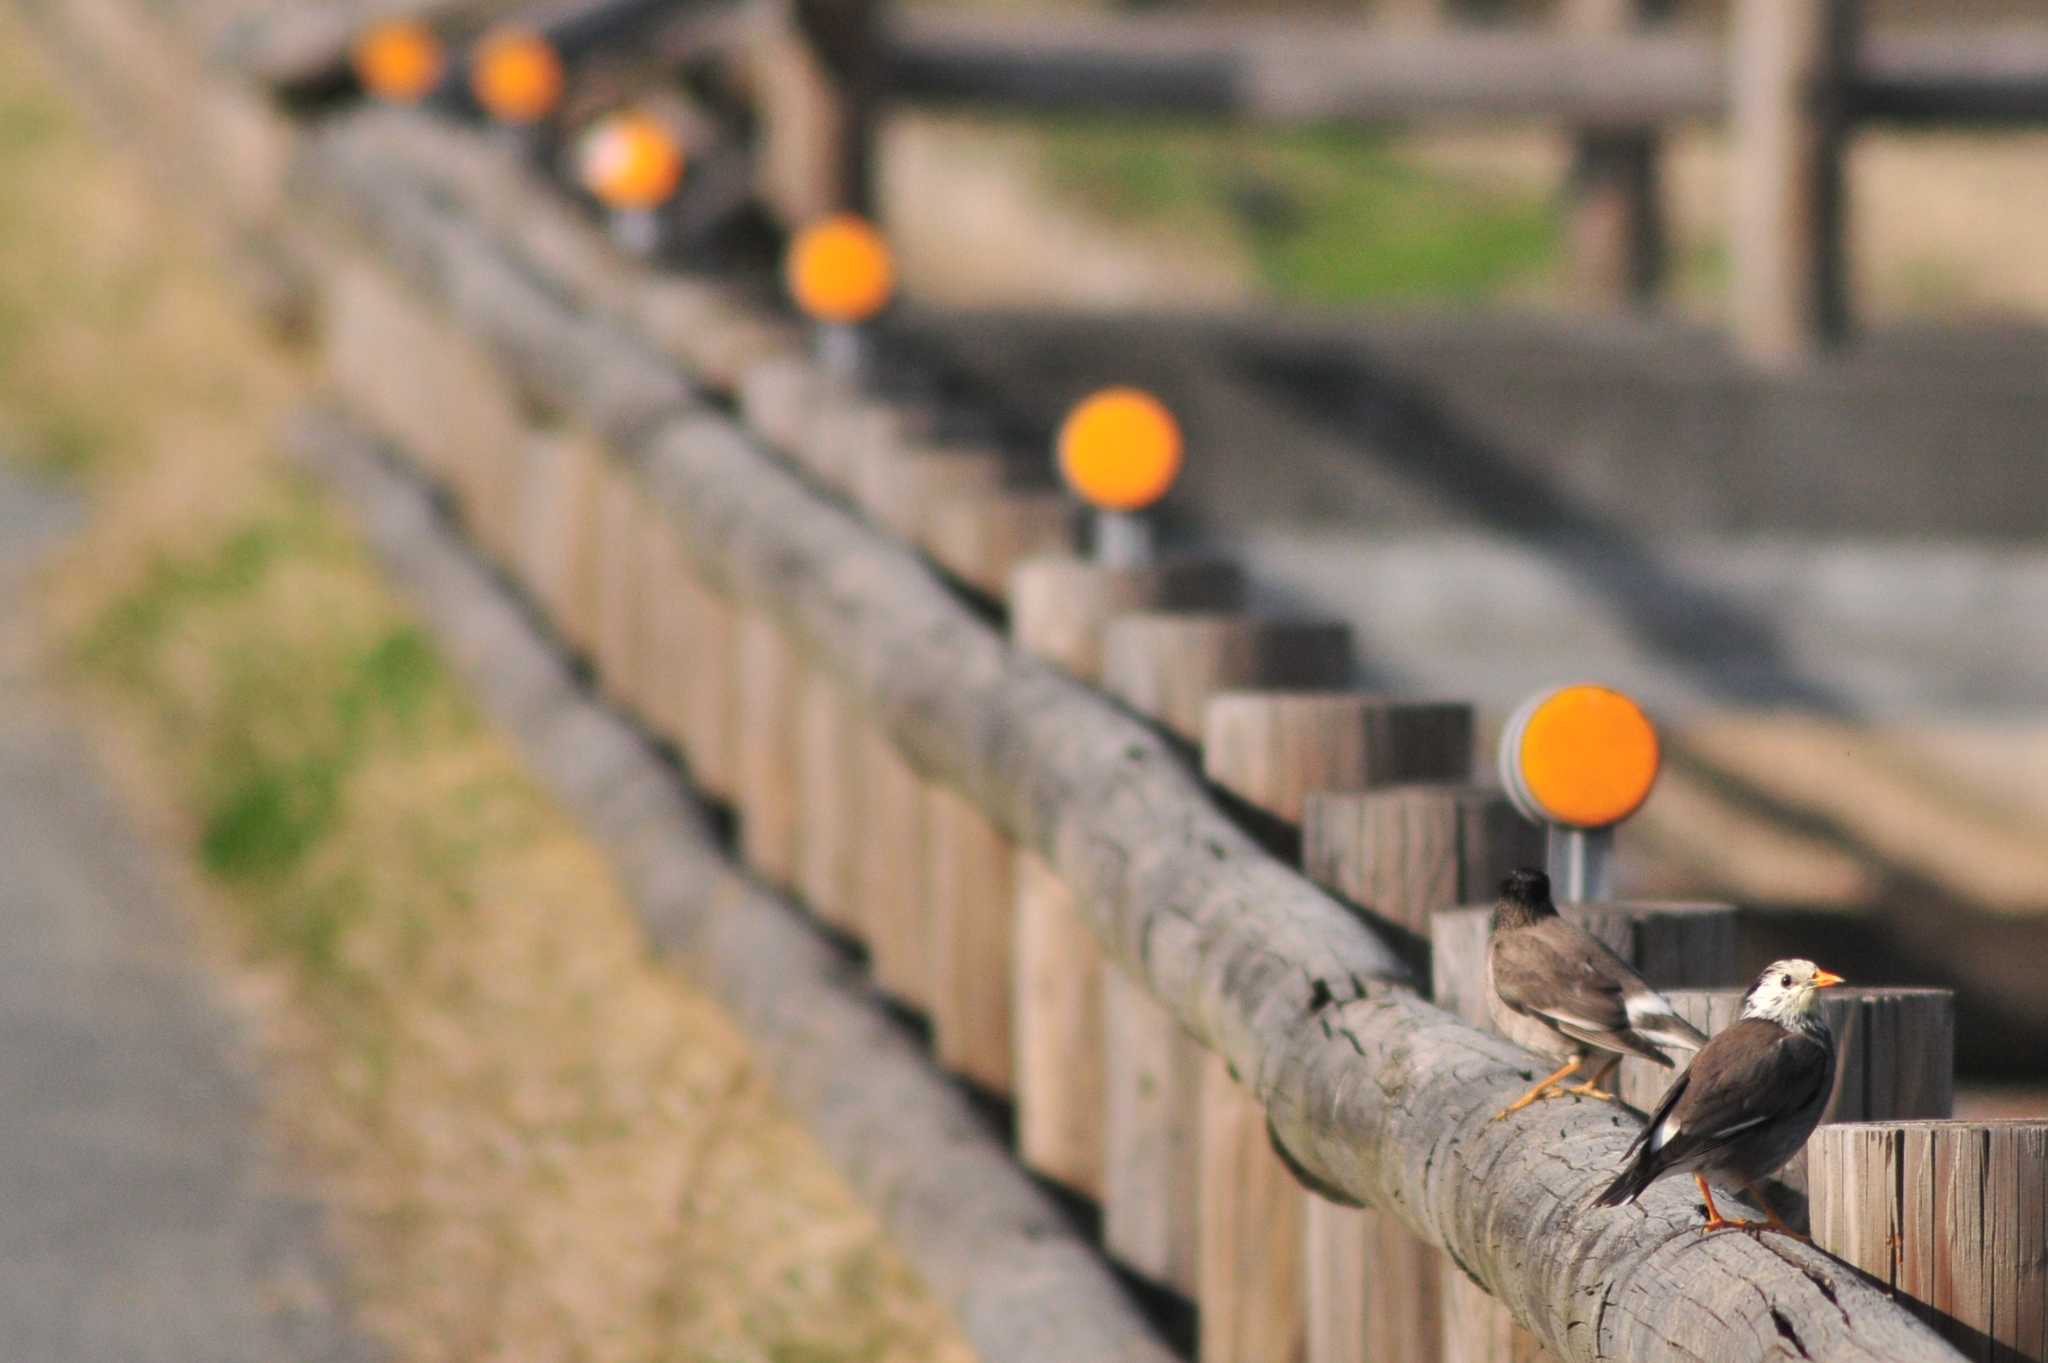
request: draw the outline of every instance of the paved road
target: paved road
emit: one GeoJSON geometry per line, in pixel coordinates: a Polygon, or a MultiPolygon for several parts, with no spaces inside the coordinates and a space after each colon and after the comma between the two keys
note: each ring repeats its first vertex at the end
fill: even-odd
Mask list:
{"type": "Polygon", "coordinates": [[[57,695],[33,673],[25,630],[29,570],[73,515],[65,501],[0,467],[0,928],[0,1335],[5,1358],[45,1363],[361,1363],[376,1356],[343,1327],[331,1305],[332,1266],[323,1259],[311,1208],[281,1190],[260,1139],[246,1045],[210,996],[163,867],[107,791],[57,695]]]}

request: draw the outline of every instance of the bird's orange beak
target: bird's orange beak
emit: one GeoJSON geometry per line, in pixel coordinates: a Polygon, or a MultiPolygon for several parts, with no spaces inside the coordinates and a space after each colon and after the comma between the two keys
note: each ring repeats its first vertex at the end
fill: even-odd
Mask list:
{"type": "Polygon", "coordinates": [[[1824,989],[1841,985],[1845,982],[1844,977],[1825,970],[1817,970],[1814,979],[1814,987],[1824,989]]]}

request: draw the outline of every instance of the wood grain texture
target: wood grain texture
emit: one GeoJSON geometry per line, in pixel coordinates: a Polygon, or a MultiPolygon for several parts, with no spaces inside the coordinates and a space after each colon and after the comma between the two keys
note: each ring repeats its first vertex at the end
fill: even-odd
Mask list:
{"type": "MultiPolygon", "coordinates": [[[[1361,789],[1391,781],[1465,776],[1472,763],[1471,709],[1464,704],[1406,703],[1355,693],[1224,692],[1209,701],[1202,753],[1204,775],[1222,789],[1283,823],[1298,823],[1311,792],[1361,789]]],[[[1202,1199],[1201,1352],[1205,1363],[1235,1363],[1302,1354],[1310,1309],[1301,1258],[1325,1252],[1325,1245],[1295,1243],[1287,1254],[1274,1253],[1263,1233],[1249,1237],[1250,1252],[1225,1252],[1218,1242],[1252,1227],[1283,1227],[1296,1238],[1308,1233],[1307,1194],[1290,1180],[1274,1180],[1240,1149],[1246,1140],[1242,1093],[1221,1068],[1212,1066],[1206,1080],[1202,1199]],[[1205,1142],[1220,1128],[1230,1143],[1213,1153],[1205,1142]]],[[[1392,1280],[1423,1277],[1402,1264],[1385,1284],[1357,1280],[1336,1289],[1352,1302],[1322,1299],[1316,1304],[1348,1320],[1358,1297],[1370,1297],[1372,1312],[1402,1313],[1402,1305],[1386,1303],[1392,1280]]],[[[1387,1248],[1376,1239],[1333,1248],[1338,1258],[1363,1260],[1368,1249],[1387,1248]]],[[[1382,1336],[1416,1358],[1418,1340],[1382,1336]]],[[[1258,1120],[1259,1155],[1272,1161],[1258,1120]]],[[[1435,1255],[1420,1245],[1408,1260],[1435,1255]]]]}
{"type": "Polygon", "coordinates": [[[857,856],[863,823],[863,792],[858,777],[858,711],[829,672],[812,664],[805,667],[799,699],[799,815],[802,831],[797,850],[797,887],[802,899],[822,921],[859,938],[857,856]]]}
{"type": "Polygon", "coordinates": [[[1464,703],[1402,701],[1379,695],[1338,692],[1271,693],[1229,691],[1213,697],[1208,705],[1202,743],[1204,773],[1211,781],[1286,823],[1299,824],[1311,794],[1361,790],[1406,781],[1463,779],[1472,765],[1472,710],[1464,703]]]}
{"type": "MultiPolygon", "coordinates": [[[[1015,1036],[1017,1052],[1016,1126],[1020,1158],[1040,1173],[1092,1198],[1104,1197],[1105,1080],[1102,949],[1067,887],[1037,852],[1017,850],[1015,1036]]],[[[1243,579],[1236,566],[1205,558],[1117,568],[1068,555],[1031,558],[1012,574],[1010,629],[1017,648],[1091,679],[1099,672],[1102,634],[1114,614],[1137,608],[1230,607],[1240,599],[1243,579]]]]}
{"type": "Polygon", "coordinates": [[[977,593],[999,601],[1006,597],[1014,569],[1028,557],[1070,549],[1074,543],[1077,509],[1069,494],[1055,489],[1023,487],[940,499],[924,518],[923,546],[941,568],[977,593]]]}
{"type": "Polygon", "coordinates": [[[1790,1337],[1812,1358],[1929,1360],[1956,1356],[1906,1313],[1814,1250],[1731,1237],[1695,1254],[1685,1195],[1659,1186],[1624,1216],[1577,1212],[1613,1169],[1629,1132],[1589,1113],[1547,1112],[1542,1127],[1488,1120],[1521,1083],[1522,1056],[1390,983],[1403,972],[1394,954],[1354,913],[1277,864],[1216,809],[1168,743],[1052,669],[1020,657],[904,552],[765,457],[723,417],[693,410],[686,387],[635,338],[538,283],[518,256],[416,177],[392,171],[344,116],[308,140],[296,183],[304,208],[373,244],[424,296],[440,301],[536,403],[569,411],[641,460],[663,511],[681,524],[698,567],[717,586],[777,615],[920,766],[973,798],[1012,838],[1039,851],[1070,886],[1110,956],[1191,1034],[1224,1055],[1265,1103],[1275,1136],[1309,1178],[1388,1212],[1448,1250],[1563,1358],[1688,1358],[1687,1340],[1710,1336],[1729,1363],[1781,1355],[1790,1337]]]}
{"type": "Polygon", "coordinates": [[[741,609],[737,629],[740,847],[743,858],[769,885],[788,889],[795,884],[801,828],[799,820],[799,704],[803,668],[795,646],[773,617],[754,609],[741,609]]]}
{"type": "Polygon", "coordinates": [[[729,596],[707,584],[694,560],[679,585],[685,598],[685,616],[694,629],[686,660],[685,693],[688,761],[693,782],[707,794],[730,803],[736,801],[739,789],[740,751],[738,612],[729,596]]]}
{"type": "Polygon", "coordinates": [[[1103,1240],[1108,1251],[1134,1273],[1193,1299],[1199,1296],[1200,1130],[1204,1052],[1183,1033],[1175,1019],[1121,969],[1102,970],[1104,1109],[1103,1240]]]}
{"type": "Polygon", "coordinates": [[[1038,556],[1018,565],[1008,594],[1012,637],[1019,646],[1083,681],[1094,682],[1101,676],[1103,639],[1111,619],[1137,610],[1230,612],[1243,604],[1244,574],[1233,562],[1207,557],[1165,558],[1137,567],[1102,564],[1089,559],[1063,554],[1038,556]]]}
{"type": "Polygon", "coordinates": [[[928,1011],[932,998],[932,979],[927,808],[924,783],[883,728],[864,715],[859,727],[857,760],[863,797],[864,822],[857,857],[858,900],[855,915],[869,947],[872,972],[877,988],[915,1010],[928,1011]]]}
{"type": "Polygon", "coordinates": [[[1201,1101],[1198,1303],[1200,1310],[1199,1363],[1298,1363],[1304,1349],[1303,1260],[1307,1194],[1276,1155],[1267,1136],[1262,1104],[1233,1078],[1226,1063],[1212,1052],[1206,1054],[1200,1081],[1201,1101]]]}
{"type": "Polygon", "coordinates": [[[644,510],[644,499],[630,471],[614,461],[602,464],[595,510],[596,601],[593,658],[600,695],[628,712],[639,712],[640,667],[646,642],[641,633],[642,613],[641,595],[645,588],[642,552],[643,522],[651,513],[644,510]]]}
{"type": "Polygon", "coordinates": [[[558,432],[531,432],[523,439],[519,544],[513,570],[555,628],[575,648],[578,642],[571,633],[580,618],[576,605],[594,593],[595,549],[591,539],[602,454],[588,439],[558,432]]]}
{"type": "Polygon", "coordinates": [[[1812,1228],[1817,1243],[1915,1301],[1924,1317],[1966,1357],[1989,1363],[2039,1363],[2048,1357],[2048,1120],[1996,1122],[1910,1121],[1827,1126],[1810,1143],[1812,1228]]]}
{"type": "Polygon", "coordinates": [[[1116,618],[1105,631],[1102,685],[1111,695],[1188,743],[1200,743],[1209,700],[1223,690],[1247,687],[1306,690],[1343,685],[1351,669],[1349,629],[1334,622],[1265,619],[1246,615],[1142,611],[1116,618]]]}
{"type": "Polygon", "coordinates": [[[1007,1095],[1013,1088],[1014,878],[1015,847],[978,807],[943,783],[926,786],[926,820],[929,858],[927,919],[931,927],[931,1015],[936,1053],[941,1065],[997,1095],[1007,1095]]]}
{"type": "Polygon", "coordinates": [[[1103,1197],[1105,1076],[1101,950],[1065,885],[1037,853],[1016,850],[1015,962],[1016,1132],[1020,1159],[1036,1172],[1092,1199],[1103,1197]]]}
{"type": "Polygon", "coordinates": [[[1304,802],[1303,867],[1309,878],[1357,906],[1400,945],[1421,978],[1430,978],[1431,915],[1439,909],[1490,898],[1510,870],[1544,864],[1544,830],[1523,820],[1497,788],[1452,782],[1405,784],[1366,792],[1311,793],[1304,802]]]}

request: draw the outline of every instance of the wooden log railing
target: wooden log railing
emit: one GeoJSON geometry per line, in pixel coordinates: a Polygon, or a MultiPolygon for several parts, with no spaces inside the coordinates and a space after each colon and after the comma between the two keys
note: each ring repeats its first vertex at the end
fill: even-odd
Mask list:
{"type": "MultiPolygon", "coordinates": [[[[1355,913],[1273,859],[1217,803],[1171,742],[1081,683],[1014,651],[905,545],[873,528],[859,505],[828,498],[796,450],[785,463],[686,384],[635,317],[637,272],[608,259],[596,233],[546,208],[552,193],[474,138],[405,115],[346,119],[306,148],[299,185],[349,232],[319,248],[361,270],[356,289],[387,270],[380,305],[415,312],[426,299],[456,324],[427,343],[468,347],[509,378],[523,403],[603,438],[608,468],[634,485],[698,590],[762,620],[807,667],[822,673],[918,781],[939,783],[1058,879],[1112,961],[1255,1098],[1285,1159],[1321,1192],[1368,1204],[1453,1260],[1558,1358],[1769,1358],[1790,1348],[1814,1358],[1949,1358],[1919,1322],[1818,1251],[1730,1236],[1699,1246],[1680,1190],[1655,1190],[1640,1213],[1595,1217],[1578,1210],[1609,1172],[1627,1134],[1604,1113],[1560,1109],[1536,1125],[1487,1120],[1530,1071],[1518,1052],[1436,1010],[1405,984],[1406,962],[1355,913]],[[530,238],[573,268],[549,272],[530,238]]],[[[397,408],[419,400],[364,368],[346,396],[386,430],[423,425],[397,408]]],[[[453,489],[485,490],[472,461],[507,455],[447,449],[422,460],[453,489]]],[[[360,302],[330,338],[337,349],[382,343],[360,302]]],[[[658,720],[644,670],[620,695],[658,720]]],[[[703,735],[678,734],[687,761],[703,735]]],[[[435,411],[463,397],[437,393],[435,411]]]]}

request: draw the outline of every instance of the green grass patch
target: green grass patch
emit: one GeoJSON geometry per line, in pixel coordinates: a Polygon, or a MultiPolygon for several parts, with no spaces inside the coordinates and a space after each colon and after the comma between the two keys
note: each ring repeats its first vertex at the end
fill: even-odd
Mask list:
{"type": "Polygon", "coordinates": [[[1062,120],[1048,125],[1047,163],[1054,185],[1103,213],[1124,222],[1235,242],[1256,262],[1266,288],[1283,301],[1328,305],[1412,301],[1482,302],[1527,289],[1550,274],[1560,253],[1560,230],[1553,204],[1538,196],[1497,191],[1423,170],[1404,159],[1387,135],[1348,127],[1284,131],[1174,122],[1062,120]]]}

